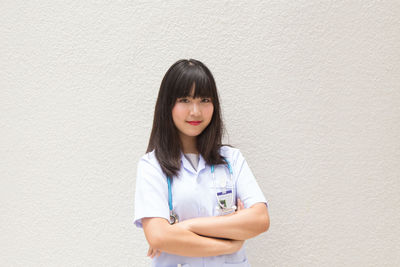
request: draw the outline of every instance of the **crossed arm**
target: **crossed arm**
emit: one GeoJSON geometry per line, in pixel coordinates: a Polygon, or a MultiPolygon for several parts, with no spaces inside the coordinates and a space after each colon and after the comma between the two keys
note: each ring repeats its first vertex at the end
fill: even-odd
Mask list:
{"type": "Polygon", "coordinates": [[[238,211],[232,214],[223,216],[194,218],[172,225],[166,220],[162,218],[143,218],[142,221],[146,238],[150,246],[148,255],[153,257],[161,252],[165,252],[182,256],[201,257],[214,256],[233,253],[239,250],[245,241],[268,230],[270,222],[269,221],[268,209],[264,203],[257,203],[245,210],[242,203],[238,199],[238,211]]]}

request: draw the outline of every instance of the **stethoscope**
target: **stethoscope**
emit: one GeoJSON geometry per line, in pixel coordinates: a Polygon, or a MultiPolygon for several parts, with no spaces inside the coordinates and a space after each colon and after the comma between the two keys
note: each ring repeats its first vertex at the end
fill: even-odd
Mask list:
{"type": "MultiPolygon", "coordinates": [[[[219,204],[219,208],[217,205],[217,209],[220,209],[222,214],[228,213],[232,211],[236,210],[236,206],[234,204],[234,190],[233,175],[233,171],[229,162],[226,158],[222,158],[226,161],[230,176],[232,187],[232,189],[226,190],[226,178],[220,180],[220,187],[224,188],[223,191],[216,193],[217,203],[219,204]],[[231,206],[226,205],[226,198],[222,199],[220,198],[227,195],[230,194],[230,202],[231,206]]],[[[170,224],[174,224],[179,222],[179,218],[177,214],[173,211],[172,197],[171,182],[171,178],[167,175],[168,189],[168,199],[170,215],[170,224]]],[[[213,178],[214,188],[217,188],[216,185],[215,170],[214,165],[211,165],[211,173],[213,178]]]]}

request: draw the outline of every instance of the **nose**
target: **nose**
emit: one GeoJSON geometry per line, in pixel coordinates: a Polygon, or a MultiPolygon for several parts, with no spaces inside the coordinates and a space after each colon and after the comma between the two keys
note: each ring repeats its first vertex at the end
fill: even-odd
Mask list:
{"type": "Polygon", "coordinates": [[[192,116],[197,116],[201,114],[201,112],[199,103],[194,102],[192,105],[190,112],[192,116]]]}

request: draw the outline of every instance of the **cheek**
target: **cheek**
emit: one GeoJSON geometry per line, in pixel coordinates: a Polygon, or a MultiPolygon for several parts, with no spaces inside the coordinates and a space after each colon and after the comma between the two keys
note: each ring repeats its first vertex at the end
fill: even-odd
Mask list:
{"type": "Polygon", "coordinates": [[[178,121],[185,117],[185,116],[184,108],[180,105],[177,104],[173,107],[172,112],[172,116],[174,121],[178,121]]]}
{"type": "Polygon", "coordinates": [[[213,113],[214,109],[213,105],[209,105],[211,106],[206,109],[204,114],[207,116],[208,120],[211,120],[213,113]]]}

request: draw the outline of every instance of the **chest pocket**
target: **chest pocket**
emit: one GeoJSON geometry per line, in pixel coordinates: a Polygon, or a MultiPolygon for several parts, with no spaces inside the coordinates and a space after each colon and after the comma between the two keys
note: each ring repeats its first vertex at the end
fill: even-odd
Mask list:
{"type": "Polygon", "coordinates": [[[219,165],[215,167],[214,174],[216,175],[211,175],[209,183],[210,194],[212,194],[213,203],[214,209],[214,216],[222,215],[230,213],[230,211],[226,211],[222,212],[221,207],[229,208],[236,204],[236,189],[234,186],[234,182],[231,177],[229,170],[225,165],[219,165]]]}

